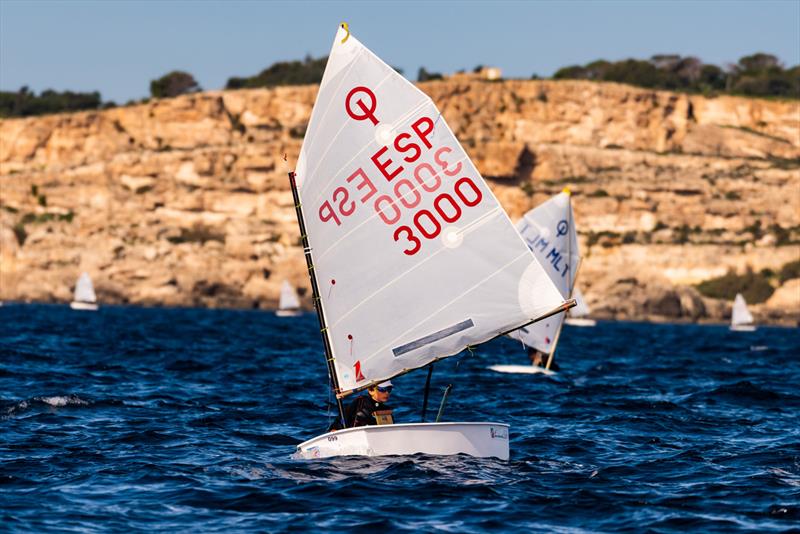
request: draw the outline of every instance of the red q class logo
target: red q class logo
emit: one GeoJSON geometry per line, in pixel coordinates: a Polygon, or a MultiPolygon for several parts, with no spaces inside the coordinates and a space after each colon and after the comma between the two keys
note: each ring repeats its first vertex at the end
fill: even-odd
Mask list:
{"type": "Polygon", "coordinates": [[[375,114],[377,106],[377,99],[373,91],[364,86],[359,86],[352,89],[348,94],[345,100],[345,107],[348,115],[356,121],[360,121],[368,119],[376,126],[379,122],[375,114]],[[353,104],[357,108],[355,110],[353,104]]]}

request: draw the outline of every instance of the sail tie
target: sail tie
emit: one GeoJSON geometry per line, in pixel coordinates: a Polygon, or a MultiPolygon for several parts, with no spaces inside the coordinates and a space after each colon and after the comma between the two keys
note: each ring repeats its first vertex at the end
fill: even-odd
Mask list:
{"type": "Polygon", "coordinates": [[[349,26],[347,22],[342,22],[341,25],[342,29],[344,29],[347,33],[347,35],[341,40],[341,44],[344,44],[348,39],[350,35],[350,33],[349,26]]]}

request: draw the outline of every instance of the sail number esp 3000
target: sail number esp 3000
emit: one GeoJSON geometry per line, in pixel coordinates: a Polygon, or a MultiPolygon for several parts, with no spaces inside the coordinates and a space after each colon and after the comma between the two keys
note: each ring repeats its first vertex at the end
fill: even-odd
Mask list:
{"type": "Polygon", "coordinates": [[[438,237],[446,226],[458,222],[465,209],[478,205],[483,200],[483,193],[470,176],[465,175],[464,166],[457,156],[458,152],[449,146],[434,146],[432,140],[435,124],[434,119],[424,115],[412,121],[406,129],[396,130],[382,123],[377,116],[378,102],[375,93],[366,86],[351,88],[345,99],[344,105],[348,116],[355,121],[370,121],[376,141],[383,145],[371,154],[366,170],[363,165],[356,169],[321,202],[317,214],[322,223],[333,223],[339,226],[361,206],[369,207],[381,221],[394,229],[392,236],[406,255],[413,255],[421,250],[424,240],[432,240],[438,237]],[[419,208],[423,200],[432,198],[429,208],[419,208]],[[406,224],[398,224],[403,216],[413,213],[406,224]],[[421,161],[424,154],[430,162],[421,161]]]}

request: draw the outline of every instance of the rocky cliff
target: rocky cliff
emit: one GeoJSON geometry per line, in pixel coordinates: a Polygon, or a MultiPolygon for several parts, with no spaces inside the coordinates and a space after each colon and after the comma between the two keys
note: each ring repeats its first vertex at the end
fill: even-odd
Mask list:
{"type": "MultiPolygon", "coordinates": [[[[317,90],[315,86],[211,92],[109,110],[0,121],[0,300],[68,301],[80,271],[92,274],[100,301],[152,305],[273,307],[284,278],[307,290],[308,282],[286,175],[296,160],[317,90]]],[[[567,185],[571,188],[585,258],[579,282],[598,317],[721,320],[729,311],[729,304],[700,297],[692,284],[733,271],[776,269],[800,258],[800,114],[798,102],[722,97],[712,98],[646,90],[615,84],[569,81],[446,81],[422,83],[513,219],[567,185]]],[[[794,279],[784,284],[769,301],[753,310],[761,320],[796,321],[800,315],[800,288],[794,279]]]]}

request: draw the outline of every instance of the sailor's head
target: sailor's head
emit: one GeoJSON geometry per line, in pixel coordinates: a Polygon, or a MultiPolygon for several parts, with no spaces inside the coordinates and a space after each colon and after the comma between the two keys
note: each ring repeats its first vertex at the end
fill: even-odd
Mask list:
{"type": "Polygon", "coordinates": [[[393,386],[390,380],[388,380],[376,385],[371,386],[368,390],[369,395],[375,400],[379,402],[387,402],[391,393],[393,386]]]}

